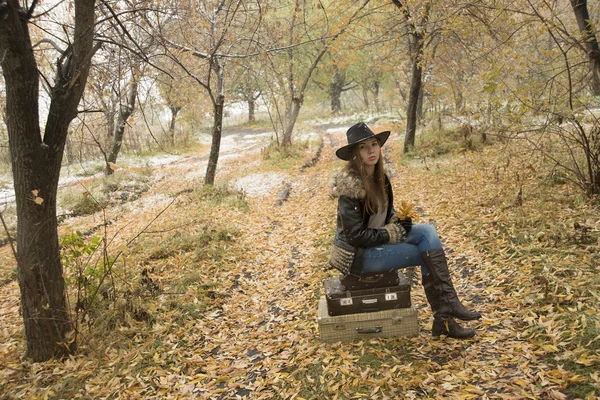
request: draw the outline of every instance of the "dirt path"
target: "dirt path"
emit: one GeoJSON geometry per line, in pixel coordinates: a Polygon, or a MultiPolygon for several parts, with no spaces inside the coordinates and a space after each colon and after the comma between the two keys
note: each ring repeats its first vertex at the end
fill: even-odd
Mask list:
{"type": "MultiPolygon", "coordinates": [[[[230,270],[223,271],[223,277],[230,280],[223,283],[224,289],[220,295],[229,297],[219,314],[213,319],[198,321],[197,328],[206,331],[206,345],[198,361],[206,369],[221,371],[233,370],[226,385],[220,382],[221,373],[207,380],[200,392],[208,397],[216,389],[225,389],[224,394],[215,398],[229,398],[253,393],[254,398],[290,398],[295,386],[285,387],[291,381],[287,378],[301,366],[308,367],[321,347],[315,339],[318,335],[316,324],[316,304],[320,293],[319,282],[323,272],[323,248],[321,244],[330,235],[328,222],[334,206],[326,191],[332,158],[325,156],[315,165],[306,169],[304,173],[294,172],[289,198],[279,207],[273,206],[273,194],[250,199],[252,215],[247,219],[256,223],[242,226],[243,232],[239,245],[244,249],[244,258],[230,270]],[[280,391],[272,389],[274,384],[283,385],[280,391]]],[[[323,155],[331,154],[330,140],[326,140],[323,155]]]]}

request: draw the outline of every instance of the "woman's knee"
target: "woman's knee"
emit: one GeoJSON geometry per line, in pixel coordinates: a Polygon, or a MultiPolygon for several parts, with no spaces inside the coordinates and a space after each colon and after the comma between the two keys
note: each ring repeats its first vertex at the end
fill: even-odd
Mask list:
{"type": "Polygon", "coordinates": [[[421,251],[437,248],[441,248],[442,246],[439,236],[436,229],[433,225],[429,224],[417,224],[413,226],[414,233],[412,230],[409,234],[419,235],[414,238],[419,241],[419,246],[421,251]]]}
{"type": "Polygon", "coordinates": [[[436,229],[433,225],[429,224],[414,224],[412,228],[416,233],[420,233],[426,236],[431,237],[438,237],[438,234],[436,229]]]}

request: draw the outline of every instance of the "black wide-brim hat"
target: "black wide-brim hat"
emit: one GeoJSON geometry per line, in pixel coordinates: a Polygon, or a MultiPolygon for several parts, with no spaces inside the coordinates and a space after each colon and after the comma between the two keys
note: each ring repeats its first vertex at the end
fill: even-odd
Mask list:
{"type": "Polygon", "coordinates": [[[390,131],[385,131],[375,134],[364,122],[360,122],[349,128],[346,134],[348,144],[338,149],[336,152],[337,157],[346,161],[350,161],[352,157],[352,149],[354,145],[369,139],[375,138],[379,140],[380,147],[384,145],[390,135],[390,131]]]}

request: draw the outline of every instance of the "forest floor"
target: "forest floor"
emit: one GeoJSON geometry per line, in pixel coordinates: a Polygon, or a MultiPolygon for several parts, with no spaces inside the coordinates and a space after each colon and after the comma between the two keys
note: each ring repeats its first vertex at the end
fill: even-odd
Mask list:
{"type": "MultiPolygon", "coordinates": [[[[385,147],[396,198],[418,205],[425,211],[418,222],[435,224],[449,255],[455,285],[466,306],[483,312],[483,319],[465,324],[477,330],[476,337],[464,341],[430,337],[431,317],[421,285],[412,286],[412,303],[418,310],[419,336],[328,344],[320,341],[316,305],[323,294],[322,281],[336,275],[326,267],[335,226],[336,202],[327,195],[330,176],[344,164],[334,157],[334,150],[345,142],[345,126],[315,126],[308,137],[323,139],[309,142],[297,157],[283,159],[264,151],[271,136],[244,132],[234,143],[249,143],[221,156],[216,188],[202,188],[208,147],[152,168],[152,176],[159,176],[134,200],[115,204],[94,214],[64,219],[60,227],[61,235],[81,230],[83,239],[106,238],[108,255],[117,261],[109,271],[111,284],[102,303],[79,318],[78,353],[66,360],[35,363],[27,361],[14,263],[9,245],[0,246],[0,392],[2,398],[109,398],[303,399],[438,398],[475,399],[591,399],[600,397],[600,290],[600,216],[598,205],[587,200],[569,185],[538,167],[539,162],[522,143],[502,142],[432,158],[402,157],[400,136],[393,134],[385,147]],[[286,201],[280,198],[284,189],[290,190],[286,201]]],[[[92,253],[84,259],[66,252],[65,275],[72,288],[78,269],[92,282],[105,269],[92,253]]],[[[69,290],[70,304],[76,303],[77,291],[69,290]]],[[[392,127],[383,123],[371,126],[377,131],[392,127]]]]}

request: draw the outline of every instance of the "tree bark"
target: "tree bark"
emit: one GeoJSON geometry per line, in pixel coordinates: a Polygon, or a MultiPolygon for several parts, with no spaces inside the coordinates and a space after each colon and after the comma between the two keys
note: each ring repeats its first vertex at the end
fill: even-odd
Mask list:
{"type": "Polygon", "coordinates": [[[248,121],[250,122],[254,122],[255,120],[255,99],[251,96],[248,100],[248,121]]]}
{"type": "Polygon", "coordinates": [[[418,104],[421,90],[423,70],[421,63],[421,57],[423,49],[423,40],[422,35],[415,34],[415,40],[416,52],[413,59],[411,83],[408,101],[407,112],[407,124],[404,145],[404,151],[405,153],[411,150],[414,145],[416,133],[418,104]]]}
{"type": "Polygon", "coordinates": [[[205,185],[214,185],[214,183],[220,150],[220,146],[222,135],[223,114],[225,99],[224,67],[221,60],[218,58],[213,59],[211,68],[215,72],[217,80],[217,90],[218,94],[213,101],[213,123],[211,148],[205,178],[205,185]]]}
{"type": "Polygon", "coordinates": [[[455,107],[455,111],[457,115],[461,114],[463,110],[463,94],[461,89],[460,88],[455,91],[454,95],[455,107]]]}
{"type": "Polygon", "coordinates": [[[380,92],[379,94],[380,88],[380,84],[379,80],[375,80],[373,83],[373,96],[375,108],[375,109],[378,114],[381,110],[380,109],[380,92]]]}
{"type": "Polygon", "coordinates": [[[212,140],[211,147],[205,179],[205,185],[214,185],[214,183],[220,150],[220,146],[222,135],[222,127],[224,104],[224,96],[222,94],[218,96],[214,105],[214,116],[212,134],[212,140]]]}
{"type": "Polygon", "coordinates": [[[332,114],[337,114],[341,113],[341,90],[339,93],[337,90],[334,92],[330,92],[331,98],[331,110],[332,114]]]}
{"type": "Polygon", "coordinates": [[[171,114],[171,118],[169,128],[169,138],[171,146],[174,146],[175,142],[175,130],[176,120],[177,116],[181,109],[181,107],[171,105],[170,108],[171,114]]]}
{"type": "Polygon", "coordinates": [[[364,82],[364,83],[362,86],[362,92],[363,102],[366,109],[368,112],[370,109],[370,103],[368,93],[368,82],[364,82]]]}
{"type": "Polygon", "coordinates": [[[138,84],[138,78],[135,73],[132,78],[129,94],[125,104],[120,106],[112,142],[111,150],[108,156],[105,171],[105,175],[110,175],[114,173],[113,168],[111,168],[111,163],[115,164],[121,148],[125,129],[128,120],[133,113],[135,108],[135,101],[137,96],[138,84]]]}
{"type": "Polygon", "coordinates": [[[341,112],[341,94],[343,93],[345,84],[346,84],[345,72],[340,72],[336,66],[335,70],[329,89],[329,93],[331,100],[331,111],[333,114],[337,114],[341,112]]]}
{"type": "Polygon", "coordinates": [[[402,89],[400,80],[396,78],[395,83],[396,87],[401,97],[403,102],[406,102],[407,100],[405,91],[402,89]]]}
{"type": "Polygon", "coordinates": [[[424,110],[423,106],[424,102],[424,92],[425,94],[424,88],[425,82],[422,81],[421,86],[419,91],[419,95],[417,105],[417,115],[416,120],[417,118],[417,124],[420,124],[423,118],[424,114],[424,110]]]}
{"type": "Polygon", "coordinates": [[[44,361],[54,357],[61,357],[73,351],[76,344],[68,341],[67,336],[71,326],[65,295],[65,288],[58,239],[56,209],[56,197],[61,165],[69,124],[77,114],[77,107],[82,96],[89,72],[90,61],[93,54],[94,0],[82,0],[75,2],[75,25],[72,43],[58,61],[54,87],[51,89],[49,114],[42,140],[39,122],[39,76],[26,20],[17,0],[7,0],[0,12],[0,43],[1,65],[5,80],[7,124],[17,210],[17,269],[26,342],[27,356],[36,361],[44,361]]]}
{"type": "Polygon", "coordinates": [[[600,47],[598,43],[594,28],[591,22],[587,6],[587,0],[570,0],[576,18],[583,42],[587,51],[589,67],[591,74],[590,87],[593,94],[597,96],[600,95],[600,47]]]}
{"type": "Polygon", "coordinates": [[[292,143],[292,136],[293,130],[299,114],[303,101],[303,96],[293,98],[290,108],[286,111],[286,122],[285,129],[283,135],[282,144],[284,148],[288,148],[292,143]]]}

